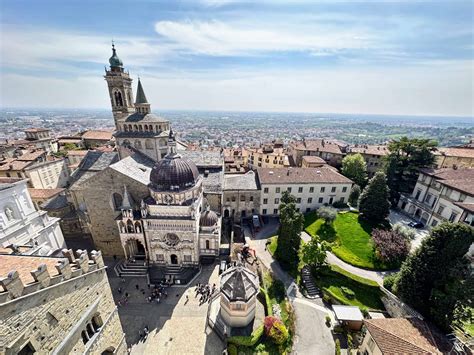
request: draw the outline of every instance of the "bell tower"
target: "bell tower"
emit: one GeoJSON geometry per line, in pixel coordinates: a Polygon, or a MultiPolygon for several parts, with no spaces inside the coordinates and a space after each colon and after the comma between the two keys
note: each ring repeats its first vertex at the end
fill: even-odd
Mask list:
{"type": "Polygon", "coordinates": [[[132,80],[130,77],[129,73],[124,71],[123,63],[116,53],[115,45],[112,42],[112,55],[109,60],[110,68],[105,70],[106,75],[104,77],[107,82],[115,124],[118,131],[120,130],[118,124],[117,126],[118,121],[136,111],[133,102],[132,80]]]}

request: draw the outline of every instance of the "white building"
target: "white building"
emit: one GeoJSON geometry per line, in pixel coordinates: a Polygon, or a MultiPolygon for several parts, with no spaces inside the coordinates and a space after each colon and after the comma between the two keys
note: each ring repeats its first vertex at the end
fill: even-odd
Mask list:
{"type": "Polygon", "coordinates": [[[331,205],[338,201],[345,203],[348,201],[349,196],[353,182],[330,167],[322,167],[320,168],[286,168],[274,169],[264,168],[258,169],[258,174],[262,192],[261,191],[260,212],[263,215],[277,215],[281,197],[284,191],[289,191],[297,200],[296,205],[302,213],[305,213],[318,208],[324,205],[331,205]]]}
{"type": "Polygon", "coordinates": [[[427,226],[433,227],[445,221],[456,222],[464,222],[474,227],[474,168],[455,169],[449,168],[441,169],[425,169],[421,171],[414,189],[410,195],[406,194],[402,194],[399,203],[399,207],[406,213],[427,226]]]}
{"type": "Polygon", "coordinates": [[[46,211],[36,210],[27,189],[26,180],[10,179],[0,179],[0,247],[5,248],[12,245],[20,247],[25,246],[27,250],[23,254],[40,255],[50,255],[59,250],[65,248],[65,242],[59,224],[59,218],[55,218],[48,216],[46,211]]]}

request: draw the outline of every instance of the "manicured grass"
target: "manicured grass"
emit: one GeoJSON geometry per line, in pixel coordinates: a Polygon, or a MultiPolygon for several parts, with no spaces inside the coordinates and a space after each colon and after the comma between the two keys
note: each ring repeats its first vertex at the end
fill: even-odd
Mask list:
{"type": "Polygon", "coordinates": [[[272,256],[274,256],[277,246],[277,236],[274,236],[269,238],[270,242],[271,243],[267,245],[267,249],[272,256]]]}
{"type": "Polygon", "coordinates": [[[338,257],[348,263],[355,266],[368,269],[391,269],[394,265],[387,265],[377,259],[375,255],[374,244],[371,237],[371,233],[373,226],[367,221],[360,218],[358,213],[350,212],[339,213],[332,225],[326,225],[322,219],[317,219],[316,212],[311,212],[305,216],[305,229],[308,234],[313,235],[319,235],[322,239],[331,243],[333,253],[338,257]]]}
{"type": "Polygon", "coordinates": [[[380,299],[381,293],[379,286],[371,280],[364,279],[346,272],[342,273],[338,272],[342,270],[336,266],[331,266],[333,267],[320,271],[314,275],[316,284],[327,294],[332,298],[343,304],[357,306],[361,308],[379,310],[385,309],[380,299]],[[343,291],[343,287],[348,288],[354,292],[354,298],[350,299],[343,291]]]}

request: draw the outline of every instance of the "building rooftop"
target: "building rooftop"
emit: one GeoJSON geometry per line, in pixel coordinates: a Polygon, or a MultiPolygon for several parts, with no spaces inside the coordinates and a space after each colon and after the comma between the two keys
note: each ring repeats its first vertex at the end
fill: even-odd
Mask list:
{"type": "Polygon", "coordinates": [[[71,176],[73,182],[72,187],[81,185],[85,181],[89,178],[94,175],[98,172],[103,170],[119,160],[117,152],[108,152],[92,151],[88,151],[88,152],[83,159],[78,169],[77,168],[71,176]]]}
{"type": "Polygon", "coordinates": [[[25,129],[24,132],[32,133],[45,132],[49,132],[50,130],[51,129],[41,128],[28,128],[30,129],[25,129]]]}
{"type": "Polygon", "coordinates": [[[292,145],[296,150],[311,151],[316,151],[327,152],[335,154],[343,154],[341,147],[338,143],[322,139],[303,139],[305,140],[292,143],[292,145]]]}
{"type": "Polygon", "coordinates": [[[359,145],[355,145],[350,147],[349,150],[351,153],[356,153],[372,155],[383,156],[387,155],[390,153],[387,145],[359,145]]]}
{"type": "Polygon", "coordinates": [[[326,164],[326,161],[320,157],[316,156],[304,156],[303,155],[302,160],[308,163],[315,163],[326,164]]]}
{"type": "Polygon", "coordinates": [[[295,184],[300,183],[304,184],[309,183],[352,183],[351,180],[332,169],[327,167],[313,168],[297,168],[291,167],[289,168],[261,168],[257,169],[259,180],[261,184],[295,184]]]}
{"type": "Polygon", "coordinates": [[[229,301],[247,301],[259,291],[259,283],[257,275],[242,265],[238,265],[227,270],[221,275],[221,291],[229,301]]]}
{"type": "Polygon", "coordinates": [[[210,167],[218,168],[222,168],[223,164],[223,158],[219,151],[206,151],[200,150],[202,151],[183,150],[178,153],[184,158],[190,160],[194,162],[198,168],[212,168],[210,167]]]}
{"type": "Polygon", "coordinates": [[[257,175],[254,171],[250,171],[244,174],[224,174],[224,185],[223,190],[258,190],[259,187],[257,175]]]}
{"type": "Polygon", "coordinates": [[[41,149],[33,151],[32,151],[25,153],[17,158],[17,160],[24,161],[34,161],[43,156],[46,156],[46,151],[45,151],[41,149]]]}
{"type": "Polygon", "coordinates": [[[70,150],[67,152],[67,156],[83,156],[87,155],[88,151],[89,150],[70,150]]]}
{"type": "Polygon", "coordinates": [[[168,120],[160,116],[158,116],[152,113],[146,114],[142,114],[135,112],[128,116],[125,120],[126,123],[141,122],[146,123],[144,122],[151,123],[165,123],[169,122],[168,120]]]}
{"type": "Polygon", "coordinates": [[[450,157],[474,158],[474,148],[464,147],[439,147],[435,153],[437,155],[442,155],[450,157]]]}
{"type": "Polygon", "coordinates": [[[57,194],[46,201],[42,204],[41,208],[44,210],[54,210],[66,207],[68,204],[67,196],[64,194],[57,194]]]}
{"type": "Polygon", "coordinates": [[[88,130],[82,134],[82,139],[99,140],[110,141],[112,138],[113,131],[97,130],[88,130]]]}
{"type": "Polygon", "coordinates": [[[377,319],[364,320],[364,323],[371,336],[383,354],[442,354],[430,329],[425,322],[417,318],[383,318],[377,319]]]}
{"type": "Polygon", "coordinates": [[[28,191],[32,199],[48,199],[55,196],[59,194],[65,190],[64,188],[44,189],[32,188],[28,188],[28,191]]]}
{"type": "Polygon", "coordinates": [[[0,162],[0,171],[6,171],[10,170],[15,171],[21,171],[33,163],[32,161],[21,161],[17,159],[13,158],[8,158],[0,162]]]}
{"type": "Polygon", "coordinates": [[[427,175],[434,177],[440,183],[449,187],[470,195],[474,197],[474,168],[459,168],[455,169],[451,168],[441,168],[439,169],[422,169],[421,172],[427,175]]]}
{"type": "Polygon", "coordinates": [[[360,307],[355,306],[335,305],[332,306],[332,307],[337,319],[343,321],[360,321],[364,320],[364,317],[362,313],[359,308],[360,307]]]}

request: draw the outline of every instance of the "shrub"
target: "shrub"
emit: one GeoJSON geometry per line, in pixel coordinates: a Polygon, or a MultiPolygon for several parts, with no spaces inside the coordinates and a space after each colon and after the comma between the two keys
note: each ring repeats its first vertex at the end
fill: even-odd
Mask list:
{"type": "Polygon", "coordinates": [[[259,339],[260,339],[264,332],[264,326],[263,324],[254,330],[250,336],[235,336],[228,338],[228,343],[229,343],[242,346],[250,346],[248,347],[255,345],[259,339]]]}
{"type": "Polygon", "coordinates": [[[342,326],[340,325],[335,325],[333,329],[333,332],[337,334],[340,334],[344,332],[344,330],[342,326]]]}
{"type": "Polygon", "coordinates": [[[378,258],[384,262],[389,263],[400,262],[404,260],[408,254],[410,249],[409,243],[404,236],[395,231],[391,230],[374,229],[372,232],[372,238],[375,244],[376,253],[378,258]]]}
{"type": "Polygon", "coordinates": [[[345,296],[349,299],[354,299],[355,297],[355,295],[354,290],[353,292],[350,288],[343,286],[342,285],[341,289],[345,296]]]}
{"type": "Polygon", "coordinates": [[[235,344],[229,344],[227,348],[228,355],[238,355],[238,353],[237,348],[235,344]]]}
{"type": "Polygon", "coordinates": [[[336,355],[340,355],[341,354],[341,350],[340,343],[339,339],[336,339],[335,344],[335,353],[336,355]]]}
{"type": "Polygon", "coordinates": [[[337,210],[331,207],[320,207],[317,211],[318,217],[324,219],[324,220],[326,224],[330,224],[336,219],[337,215],[337,210]]]}
{"type": "Polygon", "coordinates": [[[400,234],[405,237],[406,240],[412,240],[415,238],[416,234],[415,230],[412,228],[410,228],[400,223],[397,223],[393,225],[393,231],[394,231],[400,234]]]}
{"type": "Polygon", "coordinates": [[[285,326],[280,320],[275,317],[271,316],[267,316],[264,320],[264,327],[266,336],[270,338],[276,344],[283,344],[288,338],[288,331],[285,326]]]}
{"type": "Polygon", "coordinates": [[[347,339],[348,349],[352,349],[353,347],[353,338],[351,334],[349,332],[347,335],[347,339]]]}
{"type": "Polygon", "coordinates": [[[365,307],[360,307],[361,313],[363,314],[364,318],[368,318],[369,316],[369,312],[367,308],[365,307]]]}
{"type": "Polygon", "coordinates": [[[393,292],[393,286],[396,280],[397,276],[397,274],[392,274],[385,277],[384,276],[383,282],[383,286],[388,290],[392,292],[393,292]]]}
{"type": "Polygon", "coordinates": [[[325,318],[325,322],[328,327],[332,326],[331,325],[331,319],[329,315],[326,315],[325,318]]]}

